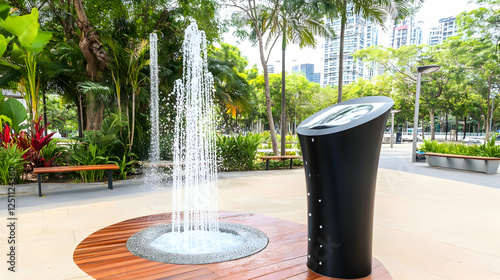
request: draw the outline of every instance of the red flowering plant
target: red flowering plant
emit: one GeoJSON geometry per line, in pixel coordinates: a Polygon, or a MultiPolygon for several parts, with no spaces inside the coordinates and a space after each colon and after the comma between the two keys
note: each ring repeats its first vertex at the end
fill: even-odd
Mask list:
{"type": "Polygon", "coordinates": [[[42,155],[42,151],[43,147],[47,145],[52,139],[52,136],[56,133],[54,132],[49,134],[43,137],[43,133],[47,128],[50,123],[46,124],[43,128],[40,125],[42,119],[41,115],[38,120],[39,121],[34,121],[34,130],[32,133],[30,141],[31,147],[32,153],[33,151],[33,156],[31,160],[33,167],[46,167],[51,166],[57,155],[53,158],[47,161],[42,155]]]}
{"type": "Polygon", "coordinates": [[[13,138],[11,132],[11,127],[7,124],[5,124],[5,128],[0,133],[0,139],[2,140],[0,145],[5,148],[9,147],[8,146],[13,144],[13,138]]]}

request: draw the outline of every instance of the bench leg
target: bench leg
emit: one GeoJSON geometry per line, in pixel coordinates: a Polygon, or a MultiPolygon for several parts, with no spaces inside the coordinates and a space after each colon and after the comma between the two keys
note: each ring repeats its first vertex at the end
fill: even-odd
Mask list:
{"type": "Polygon", "coordinates": [[[266,170],[269,170],[269,159],[266,159],[266,170]]]}
{"type": "Polygon", "coordinates": [[[112,190],[113,189],[112,176],[112,170],[108,170],[108,189],[112,190]]]}
{"type": "Polygon", "coordinates": [[[293,161],[293,159],[290,159],[290,169],[292,169],[293,161]]]}
{"type": "Polygon", "coordinates": [[[43,197],[41,185],[41,175],[39,172],[37,175],[38,179],[38,183],[39,197],[43,197]]]}

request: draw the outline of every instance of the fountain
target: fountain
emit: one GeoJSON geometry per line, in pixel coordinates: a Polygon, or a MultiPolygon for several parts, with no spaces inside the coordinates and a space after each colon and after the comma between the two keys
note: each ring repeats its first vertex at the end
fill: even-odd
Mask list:
{"type": "MultiPolygon", "coordinates": [[[[186,30],[182,51],[184,59],[183,64],[183,77],[175,82],[173,93],[176,95],[176,113],[173,148],[173,176],[172,223],[153,226],[131,236],[126,245],[128,250],[139,257],[159,262],[181,264],[201,264],[219,262],[237,259],[257,253],[267,246],[268,238],[263,232],[254,228],[239,224],[218,221],[217,202],[217,165],[215,139],[215,122],[213,98],[213,77],[208,70],[207,57],[207,44],[204,32],[198,30],[196,23],[192,22],[186,30]]],[[[156,43],[156,34],[151,34],[151,88],[152,100],[151,104],[152,142],[159,140],[158,105],[158,90],[156,43]]],[[[157,143],[151,143],[151,162],[159,161],[159,147],[157,143]]],[[[158,178],[157,174],[151,174],[150,178],[158,178]]]]}
{"type": "Polygon", "coordinates": [[[160,138],[159,127],[159,105],[158,82],[158,68],[157,45],[157,34],[151,32],[150,37],[150,90],[151,94],[150,103],[151,138],[149,154],[149,165],[146,171],[146,184],[150,186],[158,186],[161,181],[160,172],[158,172],[158,164],[160,160],[160,147],[158,139],[160,138]],[[157,141],[153,141],[154,138],[157,141]]]}

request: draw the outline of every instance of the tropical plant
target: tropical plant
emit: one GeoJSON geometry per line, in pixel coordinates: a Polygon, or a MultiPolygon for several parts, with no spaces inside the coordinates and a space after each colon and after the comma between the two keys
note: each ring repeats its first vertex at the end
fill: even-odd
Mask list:
{"type": "Polygon", "coordinates": [[[30,107],[30,115],[32,120],[37,120],[39,112],[38,105],[40,101],[38,92],[39,90],[39,80],[37,77],[37,66],[38,56],[43,49],[52,37],[52,32],[40,31],[39,17],[39,13],[37,9],[33,8],[30,14],[20,16],[14,15],[9,15],[10,7],[3,2],[0,6],[0,26],[14,36],[6,38],[0,34],[0,57],[2,57],[11,41],[16,38],[12,44],[12,50],[9,57],[0,60],[1,65],[10,67],[15,71],[20,71],[23,75],[19,82],[21,91],[30,107]]]}
{"type": "Polygon", "coordinates": [[[269,74],[267,67],[271,52],[277,41],[280,36],[273,36],[271,31],[273,27],[277,25],[279,11],[281,7],[279,0],[266,1],[262,2],[248,1],[248,2],[233,0],[228,0],[223,2],[223,4],[241,10],[237,13],[233,13],[232,18],[232,24],[238,28],[236,35],[240,38],[245,39],[249,39],[258,45],[260,56],[260,60],[264,73],[264,91],[266,108],[265,110],[269,126],[273,151],[275,155],[278,155],[278,147],[275,127],[272,112],[272,106],[270,92],[269,74]]]}
{"type": "Polygon", "coordinates": [[[132,120],[130,124],[131,129],[128,131],[130,132],[129,139],[129,152],[131,152],[134,139],[135,125],[136,96],[140,93],[140,90],[144,83],[147,79],[141,72],[146,65],[149,65],[149,59],[146,59],[146,52],[148,49],[148,40],[142,40],[141,42],[136,44],[133,49],[129,49],[128,52],[129,59],[128,63],[127,78],[127,83],[131,86],[132,90],[132,120]]]}
{"type": "Polygon", "coordinates": [[[19,101],[13,98],[9,98],[4,101],[0,101],[0,115],[7,117],[11,127],[16,134],[22,129],[26,128],[26,125],[21,125],[27,118],[27,111],[23,104],[19,101]]]}
{"type": "MultiPolygon", "coordinates": [[[[106,147],[99,147],[98,145],[91,143],[82,142],[78,143],[72,144],[70,149],[71,151],[70,158],[73,163],[77,165],[92,165],[107,164],[111,162],[109,157],[105,156],[106,152],[106,147]]],[[[105,170],[91,170],[89,171],[78,171],[82,181],[85,182],[92,182],[104,180],[103,179],[105,175],[105,170]]]]}
{"type": "Polygon", "coordinates": [[[323,15],[317,12],[310,3],[309,1],[298,0],[288,1],[282,3],[279,15],[279,23],[272,26],[272,33],[276,36],[282,36],[282,62],[281,113],[281,155],[285,155],[285,137],[287,129],[286,114],[285,110],[286,106],[286,75],[285,66],[286,48],[288,44],[293,43],[298,44],[300,48],[307,47],[315,47],[316,43],[316,36],[326,37],[332,34],[323,21],[323,15]]]}
{"type": "Polygon", "coordinates": [[[219,158],[220,168],[225,171],[244,170],[251,170],[255,169],[255,162],[257,153],[257,149],[262,139],[261,135],[249,133],[245,135],[218,136],[217,139],[217,146],[219,158]]]}
{"type": "Polygon", "coordinates": [[[67,162],[67,157],[69,152],[67,147],[62,145],[59,145],[57,139],[53,139],[53,141],[48,142],[42,149],[40,155],[45,159],[48,164],[48,166],[59,165],[65,165],[67,162]]]}
{"type": "Polygon", "coordinates": [[[24,160],[22,156],[25,152],[15,145],[10,145],[6,147],[0,148],[0,185],[8,185],[11,178],[11,169],[14,168],[16,173],[16,181],[18,181],[20,177],[19,177],[23,172],[23,166],[26,162],[24,160]]]}
{"type": "Polygon", "coordinates": [[[119,166],[119,174],[120,172],[119,178],[122,179],[126,179],[128,173],[132,170],[134,165],[138,163],[135,159],[138,157],[135,154],[131,153],[127,154],[123,154],[122,158],[117,157],[113,157],[117,160],[111,161],[109,163],[113,163],[119,166]]]}

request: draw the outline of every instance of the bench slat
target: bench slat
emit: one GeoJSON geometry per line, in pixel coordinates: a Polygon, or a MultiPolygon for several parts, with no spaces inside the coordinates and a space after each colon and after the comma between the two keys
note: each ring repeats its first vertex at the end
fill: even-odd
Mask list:
{"type": "Polygon", "coordinates": [[[432,153],[424,153],[424,155],[433,156],[445,157],[456,158],[470,159],[485,160],[500,160],[500,158],[492,157],[484,157],[472,156],[460,155],[450,154],[432,153]]]}
{"type": "Polygon", "coordinates": [[[302,159],[302,156],[297,156],[288,155],[284,156],[260,156],[260,159],[302,159]]]}
{"type": "Polygon", "coordinates": [[[66,166],[48,167],[34,168],[33,171],[35,173],[52,173],[65,172],[78,171],[99,170],[116,170],[120,168],[117,165],[113,164],[105,164],[101,165],[94,165],[72,166],[66,166]]]}

